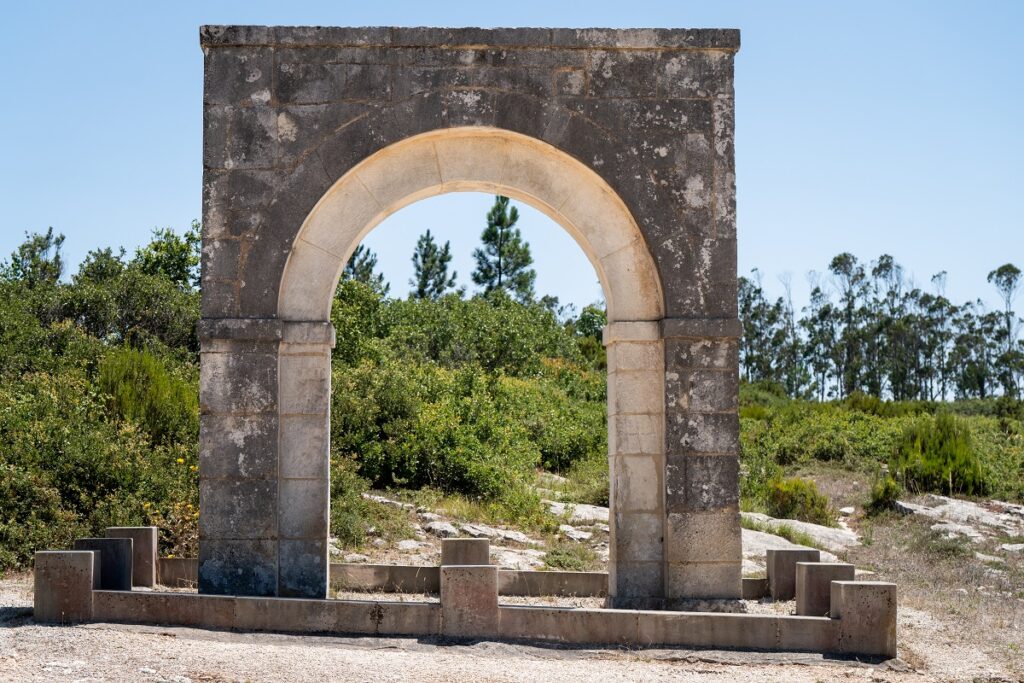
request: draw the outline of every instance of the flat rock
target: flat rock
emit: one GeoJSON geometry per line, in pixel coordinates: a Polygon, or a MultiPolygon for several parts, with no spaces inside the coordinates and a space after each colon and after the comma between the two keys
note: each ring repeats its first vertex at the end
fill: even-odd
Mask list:
{"type": "MultiPolygon", "coordinates": [[[[807,547],[793,543],[787,539],[770,533],[741,528],[741,540],[743,552],[745,575],[749,571],[763,571],[765,567],[767,549],[798,549],[807,547]]],[[[838,561],[837,556],[826,550],[820,550],[821,561],[830,562],[838,561]]]]}
{"type": "Polygon", "coordinates": [[[441,521],[443,519],[441,515],[432,512],[426,511],[416,513],[420,518],[426,521],[431,522],[441,521]]]}
{"type": "Polygon", "coordinates": [[[542,500],[553,515],[562,516],[567,515],[569,523],[589,525],[600,523],[608,524],[609,518],[609,508],[584,504],[565,503],[549,500],[542,500]]]}
{"type": "Polygon", "coordinates": [[[396,545],[397,549],[403,551],[410,551],[417,550],[424,544],[418,540],[408,539],[399,541],[396,545]]]}
{"type": "Polygon", "coordinates": [[[900,513],[920,515],[934,520],[939,523],[931,527],[949,535],[966,537],[975,542],[980,542],[994,535],[1024,535],[1024,505],[1016,504],[993,500],[978,502],[957,499],[939,495],[929,494],[912,501],[897,501],[895,507],[900,513]]]}
{"type": "Polygon", "coordinates": [[[771,529],[777,529],[782,526],[787,526],[793,530],[807,534],[817,545],[833,553],[841,552],[850,547],[859,545],[860,541],[858,535],[843,523],[836,527],[829,527],[796,520],[784,519],[777,519],[760,513],[742,512],[743,518],[755,520],[771,529]]]}
{"type": "Polygon", "coordinates": [[[425,526],[426,531],[440,538],[446,538],[455,537],[459,535],[458,529],[450,523],[442,521],[432,521],[425,526]]]}
{"type": "Polygon", "coordinates": [[[839,508],[838,512],[844,516],[852,516],[856,512],[855,507],[849,506],[845,507],[839,508]]]}
{"type": "Polygon", "coordinates": [[[415,509],[414,505],[375,494],[365,493],[361,495],[365,499],[382,504],[402,509],[411,510],[415,509]]]}
{"type": "Polygon", "coordinates": [[[1014,553],[1024,553],[1024,543],[1011,544],[1005,543],[999,546],[999,549],[1005,552],[1014,553]]]}
{"type": "Polygon", "coordinates": [[[568,525],[559,525],[559,532],[567,538],[574,541],[583,541],[588,540],[592,537],[592,533],[580,530],[568,525]]]}
{"type": "Polygon", "coordinates": [[[543,562],[544,552],[533,549],[511,549],[499,547],[491,548],[492,562],[503,569],[522,570],[530,570],[543,566],[543,562]]]}
{"type": "Polygon", "coordinates": [[[358,553],[349,553],[342,557],[343,561],[347,563],[368,563],[370,559],[367,555],[358,553]]]}

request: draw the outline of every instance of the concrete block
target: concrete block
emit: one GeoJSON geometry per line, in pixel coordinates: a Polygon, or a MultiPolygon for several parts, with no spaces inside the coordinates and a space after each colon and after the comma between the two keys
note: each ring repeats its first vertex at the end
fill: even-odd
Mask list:
{"type": "Polygon", "coordinates": [[[279,477],[291,478],[327,479],[329,471],[329,414],[319,415],[290,415],[281,418],[279,445],[280,453],[279,477]]]}
{"type": "Polygon", "coordinates": [[[145,527],[112,527],[105,529],[105,538],[130,538],[133,544],[132,565],[132,586],[151,587],[155,585],[157,578],[158,546],[158,529],[154,525],[145,527]]]}
{"type": "Polygon", "coordinates": [[[278,481],[279,506],[278,536],[283,539],[326,539],[328,535],[329,513],[329,479],[282,479],[278,481]]]}
{"type": "Polygon", "coordinates": [[[759,600],[768,595],[768,583],[766,578],[743,577],[742,582],[742,598],[745,600],[759,600]]]}
{"type": "Polygon", "coordinates": [[[831,597],[831,581],[853,581],[855,577],[855,565],[846,563],[810,562],[797,562],[796,567],[795,587],[796,597],[796,614],[804,616],[829,616],[831,597]]]}
{"type": "Polygon", "coordinates": [[[660,414],[664,409],[663,374],[656,370],[611,371],[608,376],[608,405],[610,414],[618,415],[633,414],[660,414]]]}
{"type": "Polygon", "coordinates": [[[609,415],[609,455],[661,455],[664,451],[664,415],[660,414],[643,414],[609,415]]]}
{"type": "Polygon", "coordinates": [[[609,461],[613,484],[612,489],[612,508],[617,512],[660,512],[662,507],[661,482],[662,460],[661,456],[641,455],[612,455],[609,461]]]}
{"type": "Polygon", "coordinates": [[[326,599],[327,595],[328,575],[328,559],[327,538],[321,539],[279,540],[278,578],[277,595],[285,597],[326,599]]]}
{"type": "Polygon", "coordinates": [[[133,542],[131,538],[87,538],[74,540],[74,550],[83,550],[94,551],[100,554],[101,577],[100,588],[104,590],[125,591],[130,591],[132,587],[133,567],[133,542]]]}
{"type": "Polygon", "coordinates": [[[708,512],[693,512],[682,514],[668,512],[665,537],[665,556],[667,562],[682,563],[735,562],[742,557],[740,514],[736,511],[725,510],[708,512]]]}
{"type": "Polygon", "coordinates": [[[281,414],[301,414],[324,415],[329,411],[330,399],[330,350],[323,344],[323,351],[316,353],[290,354],[281,353],[279,361],[280,375],[278,400],[281,414]]]}
{"type": "Polygon", "coordinates": [[[198,570],[199,590],[200,594],[266,596],[275,595],[278,587],[278,544],[276,540],[260,539],[217,539],[201,538],[199,547],[198,570]]]}
{"type": "Polygon", "coordinates": [[[329,580],[330,587],[336,590],[346,590],[368,592],[406,593],[438,593],[440,589],[440,572],[438,566],[388,565],[334,563],[330,565],[329,580]]]}
{"type": "Polygon", "coordinates": [[[498,567],[491,565],[454,565],[441,567],[441,594],[442,632],[445,636],[467,638],[494,636],[498,634],[499,626],[498,591],[498,567]]]}
{"type": "Polygon", "coordinates": [[[613,607],[634,608],[653,608],[661,603],[664,596],[664,563],[659,561],[640,562],[617,560],[609,566],[609,597],[608,604],[613,607]]]}
{"type": "Polygon", "coordinates": [[[897,656],[896,626],[897,622],[897,588],[895,583],[868,581],[833,581],[831,593],[830,612],[832,619],[838,619],[837,651],[846,654],[876,657],[893,658],[897,656]]]}
{"type": "Polygon", "coordinates": [[[562,596],[577,597],[594,596],[598,597],[607,595],[608,585],[608,574],[603,572],[534,571],[521,571],[499,570],[499,595],[522,596],[562,596]]]}
{"type": "Polygon", "coordinates": [[[490,563],[489,556],[489,540],[485,538],[477,539],[471,538],[442,539],[441,566],[454,565],[486,565],[490,563]]]}
{"type": "Polygon", "coordinates": [[[34,554],[34,620],[39,623],[74,623],[93,620],[93,597],[95,553],[91,551],[41,551],[34,554]]]}
{"type": "Polygon", "coordinates": [[[590,643],[632,645],[636,643],[638,615],[643,613],[608,609],[568,609],[515,606],[502,606],[500,610],[500,637],[509,639],[543,640],[575,644],[586,644],[590,643]]]}
{"type": "Polygon", "coordinates": [[[184,587],[195,586],[198,581],[198,558],[168,558],[158,558],[157,569],[157,584],[172,587],[184,587]]]}
{"type": "Polygon", "coordinates": [[[794,599],[796,594],[796,566],[798,562],[820,562],[820,550],[809,549],[768,549],[766,553],[767,575],[770,594],[775,601],[794,599]]]}
{"type": "Polygon", "coordinates": [[[706,563],[666,563],[666,598],[673,600],[693,600],[716,599],[728,600],[739,599],[742,594],[742,568],[741,561],[738,556],[734,562],[706,563]]]}

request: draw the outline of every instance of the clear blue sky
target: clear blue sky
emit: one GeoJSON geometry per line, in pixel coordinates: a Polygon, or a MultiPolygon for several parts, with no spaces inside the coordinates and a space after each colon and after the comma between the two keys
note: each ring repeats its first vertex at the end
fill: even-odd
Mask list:
{"type": "MultiPolygon", "coordinates": [[[[5,73],[0,125],[5,134],[1,182],[0,255],[7,256],[27,231],[52,227],[67,235],[66,256],[75,265],[91,247],[121,244],[132,251],[156,225],[183,228],[200,215],[202,58],[196,29],[203,23],[352,25],[739,27],[743,45],[736,62],[740,272],[759,266],[771,294],[782,292],[776,276],[791,272],[797,306],[804,304],[807,270],[824,270],[831,256],[845,249],[867,260],[891,252],[922,285],[939,269],[949,271],[947,294],[957,301],[978,297],[996,303],[985,273],[1008,260],[1024,268],[1024,57],[1021,51],[1024,2],[647,2],[643,0],[568,2],[250,2],[39,2],[6,4],[1,15],[7,28],[0,50],[5,73]]],[[[428,226],[453,242],[460,279],[468,283],[470,256],[490,199],[477,195],[453,195],[415,204],[392,217],[367,239],[399,294],[411,272],[407,261],[417,234],[428,226]]],[[[527,210],[521,223],[537,260],[538,290],[581,305],[599,296],[593,271],[571,241],[542,216],[527,210]]]]}

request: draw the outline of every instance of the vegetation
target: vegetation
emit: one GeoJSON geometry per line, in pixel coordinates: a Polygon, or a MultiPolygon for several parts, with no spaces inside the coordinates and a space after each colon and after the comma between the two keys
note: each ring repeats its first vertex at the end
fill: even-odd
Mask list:
{"type": "MultiPolygon", "coordinates": [[[[562,492],[572,501],[607,505],[608,479],[602,306],[587,306],[578,315],[533,297],[528,246],[518,237],[515,209],[500,197],[488,217],[478,268],[479,294],[453,291],[446,253],[426,234],[416,248],[423,289],[407,299],[391,298],[372,251],[357,249],[338,287],[331,316],[338,335],[332,367],[332,532],[344,546],[359,547],[371,526],[393,536],[406,533],[407,517],[362,496],[373,487],[419,503],[442,507],[456,518],[511,522],[548,533],[554,530],[534,486],[539,469],[565,475],[562,492]]],[[[39,547],[66,547],[74,537],[100,533],[104,526],[154,524],[162,529],[162,550],[177,555],[195,555],[198,511],[198,224],[181,234],[164,228],[132,255],[109,249],[92,250],[70,278],[65,278],[59,233],[32,234],[0,268],[0,568],[25,566],[39,547]]],[[[902,295],[891,263],[875,265],[870,282],[852,257],[832,262],[843,305],[826,303],[820,289],[807,317],[797,322],[789,304],[767,305],[750,281],[741,287],[744,340],[740,413],[742,454],[741,502],[744,508],[821,523],[835,520],[830,503],[810,482],[785,477],[820,464],[875,476],[884,465],[890,473],[878,478],[873,506],[887,510],[903,489],[1024,499],[1024,411],[1015,393],[1021,377],[1013,361],[1020,343],[1011,304],[1019,274],[1004,265],[991,276],[1007,303],[981,337],[961,338],[973,308],[945,310],[946,328],[921,312],[924,294],[902,295]],[[918,339],[929,330],[942,332],[928,356],[918,339]],[[968,351],[988,374],[963,374],[968,351]],[[893,336],[897,325],[911,325],[908,337],[893,336]]],[[[593,561],[566,546],[549,553],[548,566],[579,567],[593,561]]]]}

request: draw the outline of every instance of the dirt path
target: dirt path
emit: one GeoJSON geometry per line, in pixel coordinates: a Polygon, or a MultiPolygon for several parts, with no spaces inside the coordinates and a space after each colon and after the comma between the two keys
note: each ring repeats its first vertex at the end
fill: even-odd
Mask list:
{"type": "Polygon", "coordinates": [[[1020,674],[1012,674],[968,645],[962,644],[944,624],[926,613],[904,607],[900,619],[901,661],[875,666],[827,659],[814,655],[674,650],[619,650],[573,649],[484,642],[469,645],[417,639],[321,637],[231,633],[178,628],[96,624],[73,627],[50,627],[33,624],[30,617],[31,586],[29,577],[24,575],[0,581],[0,681],[282,681],[543,681],[771,681],[807,681],[857,680],[872,681],[1024,680],[1020,674]]]}

